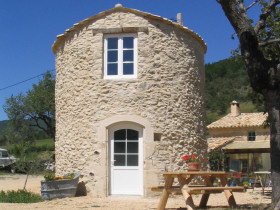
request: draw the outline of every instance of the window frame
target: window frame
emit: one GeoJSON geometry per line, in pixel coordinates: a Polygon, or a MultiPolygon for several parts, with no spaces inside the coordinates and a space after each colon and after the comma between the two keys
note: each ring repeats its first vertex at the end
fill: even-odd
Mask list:
{"type": "Polygon", "coordinates": [[[248,133],[247,137],[248,141],[256,141],[256,132],[254,131],[248,131],[248,133]],[[253,139],[252,140],[252,138],[253,138],[253,139]]]}
{"type": "Polygon", "coordinates": [[[138,50],[137,46],[138,38],[137,34],[133,33],[128,33],[130,34],[105,34],[103,38],[104,40],[104,79],[113,79],[132,78],[137,78],[137,66],[138,50]],[[116,75],[108,75],[107,68],[108,62],[108,58],[107,54],[108,50],[108,38],[118,38],[118,50],[117,48],[118,54],[118,62],[117,60],[118,68],[118,74],[116,75]],[[123,38],[125,38],[126,37],[133,37],[133,74],[129,75],[124,75],[123,72],[123,51],[124,53],[123,44],[123,38]]]}

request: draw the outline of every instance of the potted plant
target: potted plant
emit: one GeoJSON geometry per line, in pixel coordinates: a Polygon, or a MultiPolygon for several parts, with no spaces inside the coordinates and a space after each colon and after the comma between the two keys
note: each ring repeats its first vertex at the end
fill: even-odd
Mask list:
{"type": "Polygon", "coordinates": [[[187,162],[188,166],[188,171],[197,171],[201,170],[199,168],[199,163],[195,155],[189,155],[191,156],[186,155],[182,157],[184,158],[183,159],[187,162]]]}

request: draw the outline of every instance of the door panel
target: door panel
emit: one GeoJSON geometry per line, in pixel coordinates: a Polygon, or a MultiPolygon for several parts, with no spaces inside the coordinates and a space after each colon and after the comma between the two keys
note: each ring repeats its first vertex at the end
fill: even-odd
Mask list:
{"type": "Polygon", "coordinates": [[[111,194],[129,194],[142,195],[143,193],[143,143],[143,133],[142,128],[136,126],[130,125],[113,127],[109,132],[111,155],[111,185],[111,194]]]}

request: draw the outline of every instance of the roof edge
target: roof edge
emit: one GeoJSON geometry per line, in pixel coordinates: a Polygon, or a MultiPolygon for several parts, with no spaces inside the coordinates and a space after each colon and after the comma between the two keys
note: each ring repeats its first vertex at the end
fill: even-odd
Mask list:
{"type": "Polygon", "coordinates": [[[204,55],[207,51],[207,46],[202,37],[193,31],[191,30],[186,27],[165,18],[145,12],[139,11],[141,10],[132,9],[120,6],[113,8],[99,13],[95,15],[83,20],[80,22],[75,24],[69,29],[67,29],[65,33],[57,36],[57,40],[53,42],[52,49],[53,53],[56,54],[57,47],[60,43],[64,41],[64,40],[70,33],[71,32],[81,27],[90,21],[91,21],[116,11],[124,11],[129,12],[146,17],[157,20],[159,20],[163,22],[174,26],[179,29],[181,29],[187,32],[188,33],[200,43],[204,49],[204,55]]]}

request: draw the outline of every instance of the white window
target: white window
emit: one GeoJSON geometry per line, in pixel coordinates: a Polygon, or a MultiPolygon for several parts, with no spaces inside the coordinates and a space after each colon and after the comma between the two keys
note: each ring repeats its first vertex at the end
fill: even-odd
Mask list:
{"type": "Polygon", "coordinates": [[[137,38],[136,34],[126,34],[124,35],[105,35],[104,38],[104,78],[107,79],[130,78],[137,78],[137,38]]]}

